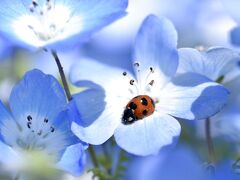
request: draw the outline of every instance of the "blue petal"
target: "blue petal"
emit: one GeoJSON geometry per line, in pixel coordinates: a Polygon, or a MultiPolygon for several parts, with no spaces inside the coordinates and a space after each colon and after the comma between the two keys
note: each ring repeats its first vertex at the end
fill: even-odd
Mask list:
{"type": "Polygon", "coordinates": [[[156,68],[156,69],[160,68],[160,72],[161,78],[167,79],[173,76],[177,70],[178,62],[178,53],[176,49],[177,43],[177,34],[175,29],[172,23],[168,20],[164,18],[158,18],[153,15],[149,15],[144,21],[140,29],[136,38],[135,49],[135,60],[140,63],[140,67],[148,71],[150,67],[156,68]]]}
{"type": "Polygon", "coordinates": [[[180,56],[178,72],[182,73],[185,72],[192,72],[201,74],[215,81],[221,76],[226,76],[227,74],[228,73],[232,71],[234,67],[237,67],[237,64],[240,59],[240,57],[237,53],[230,49],[220,47],[210,48],[207,52],[202,52],[202,53],[194,49],[190,48],[183,48],[179,49],[179,58],[180,56]]]}
{"type": "Polygon", "coordinates": [[[77,144],[70,146],[67,148],[62,156],[61,160],[57,163],[57,167],[62,170],[70,173],[75,176],[79,176],[83,172],[85,163],[86,163],[86,157],[85,152],[84,152],[86,147],[85,147],[80,143],[78,144],[77,144]]]}
{"type": "Polygon", "coordinates": [[[32,115],[34,120],[34,118],[47,118],[52,121],[57,115],[60,111],[64,109],[66,105],[66,97],[62,88],[56,79],[52,76],[46,75],[40,71],[35,69],[26,73],[24,77],[13,89],[10,98],[10,106],[12,110],[13,114],[16,119],[23,119],[25,120],[28,115],[32,115]]]}
{"type": "MultiPolygon", "coordinates": [[[[81,16],[82,22],[76,22],[76,26],[82,26],[82,29],[78,32],[74,34],[71,34],[67,37],[63,39],[57,39],[52,41],[48,41],[46,48],[59,50],[65,48],[70,48],[75,45],[79,42],[82,42],[89,38],[90,35],[118,19],[126,15],[125,9],[126,9],[128,4],[128,0],[107,0],[109,1],[101,0],[86,0],[82,1],[74,0],[64,1],[66,0],[60,0],[55,4],[62,4],[67,6],[71,9],[73,16],[81,16]]],[[[12,28],[12,22],[17,18],[23,15],[30,15],[29,6],[32,2],[29,0],[18,1],[16,0],[10,2],[5,0],[1,1],[0,16],[0,22],[1,20],[0,28],[3,33],[14,43],[29,49],[34,49],[35,46],[37,47],[38,45],[32,45],[26,42],[13,31],[16,30],[12,28]]],[[[40,6],[46,1],[39,1],[40,6]]]]}
{"type": "Polygon", "coordinates": [[[74,96],[73,100],[70,105],[70,110],[72,113],[74,121],[72,125],[72,129],[73,133],[77,136],[83,141],[88,143],[97,145],[103,143],[113,135],[114,131],[121,120],[120,119],[123,110],[120,108],[116,108],[106,101],[105,92],[101,89],[89,89],[78,94],[74,96]]]}
{"type": "Polygon", "coordinates": [[[227,89],[217,83],[211,81],[205,77],[198,74],[192,73],[188,73],[177,76],[173,79],[173,83],[169,83],[162,92],[162,96],[159,101],[159,109],[166,113],[176,117],[190,120],[199,119],[204,119],[209,117],[215,114],[223,108],[227,101],[229,93],[227,89]]]}
{"type": "Polygon", "coordinates": [[[146,118],[142,120],[137,121],[133,124],[129,125],[120,124],[116,130],[114,134],[117,144],[122,148],[128,152],[137,155],[145,156],[147,155],[156,154],[166,146],[174,146],[179,136],[181,128],[177,120],[172,117],[168,115],[157,115],[155,114],[146,118]]]}
{"type": "Polygon", "coordinates": [[[240,46],[240,27],[239,26],[235,27],[234,29],[232,29],[230,34],[231,42],[233,45],[240,46]]]}

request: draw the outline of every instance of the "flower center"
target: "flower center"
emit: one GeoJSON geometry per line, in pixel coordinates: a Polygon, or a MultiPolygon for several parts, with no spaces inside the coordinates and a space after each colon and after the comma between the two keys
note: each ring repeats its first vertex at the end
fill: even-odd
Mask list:
{"type": "Polygon", "coordinates": [[[43,119],[42,123],[40,123],[34,122],[34,121],[31,115],[28,115],[25,122],[25,126],[21,127],[22,135],[23,136],[19,136],[16,141],[16,145],[22,149],[27,150],[43,150],[46,148],[47,142],[52,134],[53,137],[55,132],[55,127],[49,124],[49,120],[46,118],[43,119]]]}
{"type": "Polygon", "coordinates": [[[146,69],[141,69],[140,63],[138,62],[134,62],[133,65],[135,72],[136,76],[136,80],[128,75],[126,71],[122,73],[124,77],[128,80],[129,87],[129,91],[133,98],[129,101],[125,108],[124,113],[123,111],[122,122],[124,124],[131,124],[136,121],[139,120],[143,119],[153,114],[155,110],[155,105],[158,101],[155,97],[154,93],[152,93],[153,87],[155,87],[155,83],[156,81],[154,80],[155,76],[154,77],[155,72],[153,67],[150,67],[146,69]],[[152,97],[154,97],[154,101],[153,99],[152,97]]]}
{"type": "Polygon", "coordinates": [[[40,40],[45,41],[49,40],[56,37],[57,36],[64,31],[64,28],[71,18],[70,12],[66,6],[55,6],[54,2],[50,0],[46,0],[46,1],[43,5],[39,5],[36,0],[33,0],[29,8],[30,13],[33,17],[31,21],[29,21],[28,27],[40,40]]]}
{"type": "Polygon", "coordinates": [[[50,43],[54,43],[55,41],[59,41],[80,33],[83,29],[83,17],[80,13],[75,11],[74,3],[67,3],[64,1],[43,0],[41,1],[32,0],[30,5],[25,5],[28,11],[27,13],[22,14],[17,18],[15,18],[11,25],[15,33],[18,37],[20,39],[26,43],[33,46],[38,47],[43,47],[50,43]]]}
{"type": "Polygon", "coordinates": [[[140,94],[148,94],[151,92],[152,88],[154,85],[155,81],[153,76],[155,72],[153,67],[149,67],[147,70],[143,71],[142,70],[139,62],[134,62],[133,65],[136,75],[136,81],[135,79],[128,76],[127,72],[123,72],[122,75],[127,78],[128,81],[130,86],[129,85],[129,89],[130,93],[135,94],[134,92],[139,95],[140,94]]]}

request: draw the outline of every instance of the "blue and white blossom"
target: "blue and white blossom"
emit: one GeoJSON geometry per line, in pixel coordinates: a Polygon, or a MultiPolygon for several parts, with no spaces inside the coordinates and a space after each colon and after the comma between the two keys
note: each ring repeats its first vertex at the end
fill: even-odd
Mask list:
{"type": "Polygon", "coordinates": [[[41,47],[48,48],[53,48],[55,49],[69,46],[78,42],[86,40],[91,34],[118,19],[126,15],[125,9],[127,8],[128,0],[11,0],[13,1],[3,0],[0,7],[0,31],[18,44],[26,47],[37,48],[41,47]]]}
{"type": "Polygon", "coordinates": [[[212,124],[212,135],[215,136],[224,135],[235,141],[238,141],[240,136],[239,137],[240,122],[239,124],[240,114],[239,108],[240,102],[240,98],[238,89],[240,85],[240,69],[239,65],[240,59],[240,55],[233,50],[221,47],[213,47],[206,51],[201,52],[195,49],[189,48],[183,48],[179,49],[180,60],[180,64],[178,69],[178,73],[182,73],[191,72],[198,73],[207,77],[214,81],[218,81],[219,82],[230,91],[230,96],[228,100],[225,108],[220,112],[211,118],[212,124]]]}
{"type": "Polygon", "coordinates": [[[133,65],[134,73],[128,72],[122,69],[107,66],[92,60],[83,60],[72,67],[71,78],[72,82],[79,86],[88,88],[87,90],[75,95],[70,107],[75,114],[75,119],[72,125],[72,131],[82,140],[88,143],[97,145],[106,142],[113,134],[118,145],[129,152],[138,155],[146,155],[155,154],[167,148],[171,148],[176,142],[181,131],[181,127],[176,118],[193,120],[206,118],[213,115],[222,108],[226,101],[228,96],[228,91],[220,85],[200,75],[193,73],[188,73],[174,78],[178,67],[177,34],[175,28],[169,20],[151,15],[144,20],[136,38],[133,65]],[[155,106],[155,110],[153,114],[131,124],[126,125],[122,123],[122,118],[124,110],[129,101],[139,95],[147,95],[153,99],[155,106]]]}
{"type": "Polygon", "coordinates": [[[35,156],[44,157],[48,162],[49,167],[66,171],[74,175],[80,175],[83,170],[85,162],[85,154],[86,144],[81,142],[71,131],[71,122],[66,108],[67,104],[66,98],[63,90],[59,83],[53,76],[45,74],[38,70],[33,70],[26,73],[22,80],[14,87],[11,93],[9,102],[11,113],[0,101],[0,163],[2,163],[7,170],[23,171],[27,169],[31,169],[31,166],[34,165],[34,158],[38,158],[35,156]]]}

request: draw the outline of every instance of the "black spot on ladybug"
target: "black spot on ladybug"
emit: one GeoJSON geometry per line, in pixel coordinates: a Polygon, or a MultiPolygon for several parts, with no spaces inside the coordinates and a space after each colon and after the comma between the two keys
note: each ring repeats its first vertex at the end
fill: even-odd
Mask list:
{"type": "Polygon", "coordinates": [[[150,97],[146,95],[139,95],[130,100],[126,106],[122,117],[122,123],[128,125],[126,124],[131,124],[135,122],[153,114],[155,110],[155,106],[154,102],[151,97],[150,97]]]}
{"type": "Polygon", "coordinates": [[[145,106],[149,105],[148,104],[148,102],[146,98],[142,98],[141,100],[141,104],[145,106]]]}
{"type": "Polygon", "coordinates": [[[137,105],[133,102],[132,101],[129,105],[130,109],[135,110],[137,107],[137,105]]]}
{"type": "Polygon", "coordinates": [[[143,110],[142,114],[145,116],[149,113],[148,112],[147,110],[143,110]]]}

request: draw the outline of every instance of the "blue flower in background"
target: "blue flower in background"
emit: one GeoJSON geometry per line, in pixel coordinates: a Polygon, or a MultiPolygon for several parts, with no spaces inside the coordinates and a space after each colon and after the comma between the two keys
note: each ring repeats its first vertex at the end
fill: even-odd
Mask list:
{"type": "Polygon", "coordinates": [[[191,120],[207,118],[220,110],[225,103],[228,96],[228,91],[220,85],[202,76],[192,73],[188,73],[178,77],[174,77],[178,67],[177,34],[174,27],[170,21],[164,18],[159,19],[153,15],[149,15],[142,24],[136,39],[135,50],[135,57],[133,63],[133,67],[135,71],[134,75],[124,70],[111,67],[89,60],[85,61],[81,61],[73,67],[71,74],[71,81],[77,85],[90,88],[76,95],[70,109],[75,113],[75,121],[72,125],[73,132],[82,140],[91,144],[102,144],[114,134],[117,144],[128,152],[138,155],[144,155],[155,154],[169,146],[174,145],[179,136],[181,128],[178,122],[174,117],[191,120]]]}
{"type": "Polygon", "coordinates": [[[193,150],[188,147],[180,146],[175,150],[168,154],[164,156],[163,154],[156,156],[152,156],[144,158],[140,157],[135,158],[128,166],[128,170],[124,179],[127,180],[135,179],[140,180],[160,180],[158,179],[167,180],[207,180],[206,172],[204,168],[203,164],[200,158],[193,150]]]}
{"type": "MultiPolygon", "coordinates": [[[[224,8],[226,8],[226,9],[228,12],[238,24],[239,26],[240,24],[240,10],[239,12],[240,1],[236,0],[221,0],[223,4],[224,8]]],[[[238,46],[240,46],[240,26],[235,27],[230,33],[230,36],[232,44],[238,46]]]]}
{"type": "Polygon", "coordinates": [[[29,47],[44,47],[56,49],[60,47],[66,47],[80,41],[86,40],[88,36],[105,26],[111,23],[117,19],[126,15],[125,9],[126,9],[128,2],[127,0],[60,0],[56,1],[52,0],[11,0],[13,1],[5,0],[1,1],[0,16],[1,25],[0,26],[1,32],[11,38],[16,43],[29,47]]]}
{"type": "Polygon", "coordinates": [[[144,158],[140,157],[135,158],[128,166],[128,170],[123,180],[129,180],[133,179],[142,180],[148,179],[149,180],[157,180],[161,179],[166,180],[227,180],[239,180],[240,176],[235,172],[240,168],[236,167],[238,162],[234,163],[233,161],[228,160],[224,160],[216,164],[216,166],[208,165],[205,164],[197,153],[190,148],[186,146],[181,145],[169,154],[163,154],[156,156],[152,156],[144,158]]]}
{"type": "Polygon", "coordinates": [[[212,135],[217,136],[222,135],[230,137],[230,139],[234,140],[239,141],[239,133],[240,126],[239,122],[240,114],[239,108],[240,98],[239,94],[240,78],[240,70],[239,65],[240,59],[240,55],[234,51],[230,49],[219,47],[215,47],[210,49],[205,52],[199,52],[198,50],[189,48],[183,48],[179,49],[179,54],[180,58],[178,72],[181,73],[191,72],[198,73],[202,75],[206,76],[212,80],[220,82],[230,91],[230,97],[227,102],[226,107],[220,112],[211,118],[213,123],[212,130],[212,135]]]}
{"type": "Polygon", "coordinates": [[[12,113],[9,112],[0,101],[0,132],[1,137],[0,146],[0,162],[4,164],[4,167],[13,168],[18,168],[23,169],[24,167],[29,168],[29,164],[35,164],[32,162],[35,156],[30,158],[31,152],[38,152],[44,155],[49,160],[49,164],[58,169],[69,172],[74,175],[80,175],[83,170],[85,162],[85,153],[86,145],[79,141],[72,133],[70,127],[70,121],[66,107],[67,104],[65,95],[63,90],[56,79],[52,76],[43,74],[40,70],[33,70],[25,74],[23,80],[13,88],[9,102],[12,113]]]}

